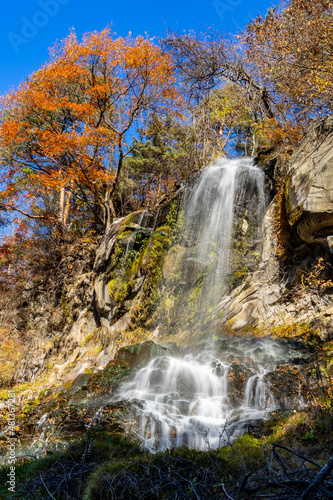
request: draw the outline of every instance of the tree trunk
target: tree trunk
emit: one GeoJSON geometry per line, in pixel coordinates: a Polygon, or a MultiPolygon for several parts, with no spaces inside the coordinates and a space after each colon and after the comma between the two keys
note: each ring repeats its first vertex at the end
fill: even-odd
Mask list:
{"type": "Polygon", "coordinates": [[[63,216],[63,225],[64,231],[66,231],[68,220],[70,205],[70,203],[73,191],[73,182],[71,179],[70,184],[67,193],[66,201],[63,216]]]}
{"type": "Polygon", "coordinates": [[[61,233],[63,234],[64,225],[64,221],[65,201],[65,186],[62,186],[60,190],[59,209],[58,221],[61,233]]]}
{"type": "Polygon", "coordinates": [[[104,226],[106,230],[112,224],[113,220],[116,216],[116,214],[113,202],[111,197],[111,193],[108,189],[105,194],[104,205],[104,226]]]}

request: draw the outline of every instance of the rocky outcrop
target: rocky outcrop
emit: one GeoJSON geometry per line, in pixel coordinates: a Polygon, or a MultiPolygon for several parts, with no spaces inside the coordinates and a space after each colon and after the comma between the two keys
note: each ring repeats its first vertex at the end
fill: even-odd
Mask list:
{"type": "Polygon", "coordinates": [[[97,250],[96,255],[94,266],[94,270],[96,273],[106,270],[104,269],[108,266],[110,257],[115,245],[117,236],[120,230],[122,224],[125,218],[121,218],[114,221],[111,225],[106,231],[103,237],[100,242],[99,246],[97,250]]]}
{"type": "Polygon", "coordinates": [[[298,235],[303,242],[313,245],[321,245],[328,248],[333,254],[333,116],[328,119],[313,123],[309,128],[307,133],[292,157],[288,168],[287,193],[287,212],[291,225],[295,225],[298,235]]]}
{"type": "Polygon", "coordinates": [[[255,328],[269,328],[284,324],[305,322],[310,324],[314,320],[321,320],[325,331],[320,332],[322,338],[330,336],[330,319],[332,315],[332,303],[330,285],[333,278],[332,268],[333,238],[333,116],[325,120],[315,122],[311,124],[304,138],[290,160],[287,173],[286,186],[286,210],[291,234],[289,263],[284,262],[284,276],[280,272],[280,265],[277,255],[278,244],[274,222],[276,199],[269,204],[263,223],[263,240],[261,261],[257,269],[245,281],[222,300],[219,307],[223,318],[222,322],[237,331],[248,330],[255,328]],[[323,286],[326,279],[327,286],[323,286]]]}
{"type": "MultiPolygon", "coordinates": [[[[75,280],[69,281],[62,287],[60,301],[57,307],[52,310],[52,324],[57,321],[57,332],[51,324],[52,333],[46,337],[44,323],[40,325],[44,332],[38,333],[38,321],[48,321],[46,297],[37,291],[31,302],[32,292],[27,291],[27,305],[27,315],[29,321],[33,312],[34,336],[27,347],[32,354],[25,357],[16,375],[17,382],[35,381],[42,372],[50,383],[73,379],[87,370],[96,371],[106,366],[120,347],[151,339],[157,339],[159,333],[155,325],[146,329],[146,323],[152,319],[164,256],[170,246],[171,226],[177,214],[178,198],[171,200],[174,212],[172,221],[169,215],[171,207],[168,200],[161,206],[150,211],[142,210],[114,221],[100,241],[93,261],[89,260],[89,267],[81,266],[75,280]]],[[[75,264],[71,261],[64,264],[71,270],[75,264]]]]}

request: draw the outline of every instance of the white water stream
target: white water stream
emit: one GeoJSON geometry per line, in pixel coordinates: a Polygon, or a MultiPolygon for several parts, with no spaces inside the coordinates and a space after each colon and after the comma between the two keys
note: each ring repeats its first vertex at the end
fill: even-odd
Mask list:
{"type": "Polygon", "coordinates": [[[203,323],[209,319],[211,336],[213,336],[214,324],[217,318],[218,306],[226,289],[226,278],[233,270],[232,240],[237,222],[236,212],[242,209],[246,212],[247,218],[251,223],[252,241],[260,232],[260,227],[265,208],[264,191],[264,174],[260,169],[254,166],[252,159],[245,159],[229,160],[221,159],[203,171],[186,202],[185,207],[185,224],[184,241],[186,246],[192,247],[193,251],[192,259],[204,268],[204,272],[199,311],[203,323]]]}
{"type": "Polygon", "coordinates": [[[183,359],[168,357],[160,357],[153,360],[136,374],[134,380],[123,386],[118,398],[132,401],[134,405],[139,401],[138,410],[139,427],[138,432],[143,439],[146,447],[153,451],[184,445],[190,448],[199,449],[215,448],[227,444],[244,430],[251,421],[262,418],[275,409],[275,403],[268,384],[263,379],[269,365],[257,367],[262,372],[257,374],[253,358],[253,375],[249,377],[245,385],[244,398],[238,407],[234,408],[230,401],[228,375],[231,369],[230,363],[214,358],[208,355],[187,356],[183,359]]]}
{"type": "MultiPolygon", "coordinates": [[[[230,347],[223,354],[214,352],[214,342],[198,355],[189,355],[182,359],[170,357],[161,357],[154,359],[136,374],[133,380],[120,388],[116,399],[130,400],[137,408],[139,425],[138,432],[148,448],[152,451],[183,445],[197,449],[215,448],[228,442],[241,433],[249,422],[263,418],[276,407],[269,385],[265,380],[265,375],[274,369],[274,363],[285,356],[273,342],[266,344],[260,341],[252,345],[245,345],[235,353],[230,347]],[[243,394],[236,405],[231,403],[229,381],[235,362],[244,370],[243,394]]],[[[252,208],[253,213],[248,215],[254,225],[253,238],[257,235],[264,209],[264,173],[254,166],[251,159],[235,160],[219,160],[203,172],[185,203],[185,216],[186,226],[184,236],[185,245],[194,249],[191,258],[205,269],[201,294],[200,311],[202,322],[206,322],[208,313],[211,318],[211,336],[215,336],[215,325],[218,305],[225,291],[225,278],[232,270],[230,252],[235,220],[235,210],[242,204],[252,208]]]]}
{"type": "Polygon", "coordinates": [[[198,244],[196,248],[196,257],[206,264],[212,260],[212,253],[216,255],[214,263],[214,270],[221,282],[229,270],[228,259],[234,219],[234,213],[236,204],[251,196],[255,197],[258,224],[262,216],[265,207],[264,198],[264,175],[262,171],[253,165],[253,161],[249,159],[228,160],[220,159],[211,166],[205,169],[190,195],[185,208],[185,218],[186,222],[185,239],[196,239],[198,244]]]}

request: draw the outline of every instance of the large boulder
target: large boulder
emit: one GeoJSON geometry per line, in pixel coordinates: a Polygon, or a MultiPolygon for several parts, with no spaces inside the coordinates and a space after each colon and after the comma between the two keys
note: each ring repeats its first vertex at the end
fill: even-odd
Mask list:
{"type": "Polygon", "coordinates": [[[308,131],[290,160],[286,190],[287,212],[290,224],[295,227],[300,238],[303,242],[313,245],[320,245],[326,247],[333,253],[333,115],[324,120],[316,121],[309,126],[308,131]]]}

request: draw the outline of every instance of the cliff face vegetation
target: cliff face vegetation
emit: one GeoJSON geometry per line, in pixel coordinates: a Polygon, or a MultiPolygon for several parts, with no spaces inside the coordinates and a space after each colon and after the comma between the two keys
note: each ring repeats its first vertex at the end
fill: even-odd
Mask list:
{"type": "MultiPolygon", "coordinates": [[[[237,43],[219,32],[170,34],[159,45],[146,38],[117,38],[108,30],[86,34],[80,42],[73,32],[51,51],[50,61],[15,90],[3,96],[0,129],[0,224],[8,228],[0,244],[0,363],[1,405],[0,444],[7,448],[9,423],[6,403],[15,392],[15,427],[12,435],[20,441],[21,459],[16,465],[20,491],[12,497],[1,478],[0,489],[3,498],[199,498],[257,498],[261,491],[272,495],[278,482],[286,498],[329,498],[332,445],[333,253],[333,141],[332,68],[333,4],[327,0],[291,0],[252,21],[237,38],[237,43]],[[244,436],[204,452],[179,448],[149,456],[141,445],[136,425],[144,403],[117,399],[118,389],[157,357],[165,360],[154,370],[158,381],[170,358],[200,352],[213,334],[216,353],[228,361],[228,401],[233,408],[241,407],[252,371],[247,358],[240,361],[239,352],[255,352],[259,360],[266,354],[261,339],[276,343],[284,352],[265,373],[266,399],[273,398],[276,410],[243,429],[244,436]],[[202,286],[215,252],[207,263],[195,258],[193,249],[200,243],[184,232],[187,220],[184,208],[202,170],[218,158],[237,158],[250,155],[265,175],[265,212],[257,225],[259,210],[255,190],[246,198],[238,196],[232,216],[231,247],[223,293],[202,320],[203,294],[213,293],[202,286]],[[324,476],[313,486],[317,471],[328,461],[324,476]],[[35,465],[22,456],[35,453],[35,465]],[[303,460],[302,473],[296,460],[303,460]]],[[[184,375],[177,387],[181,395],[190,384],[184,375]]],[[[214,373],[222,377],[223,366],[216,364],[214,373]]],[[[259,402],[254,388],[248,398],[259,402]]]]}

